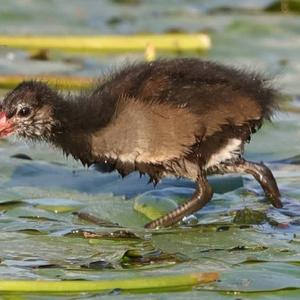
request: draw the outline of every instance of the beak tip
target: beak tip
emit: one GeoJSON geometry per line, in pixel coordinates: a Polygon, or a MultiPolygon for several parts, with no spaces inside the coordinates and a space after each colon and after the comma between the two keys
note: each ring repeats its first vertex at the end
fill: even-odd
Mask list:
{"type": "Polygon", "coordinates": [[[8,121],[6,113],[2,111],[0,111],[0,137],[4,137],[8,135],[12,132],[12,124],[9,122],[8,121]]]}
{"type": "Polygon", "coordinates": [[[0,124],[5,124],[7,121],[6,113],[2,111],[0,113],[0,124]]]}

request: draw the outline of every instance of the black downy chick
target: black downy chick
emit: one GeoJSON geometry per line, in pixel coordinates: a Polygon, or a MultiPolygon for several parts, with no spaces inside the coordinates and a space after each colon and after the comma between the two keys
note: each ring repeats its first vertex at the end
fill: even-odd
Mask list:
{"type": "Polygon", "coordinates": [[[173,225],[184,217],[200,209],[211,200],[213,192],[207,180],[207,175],[230,173],[250,173],[260,184],[274,207],[282,207],[279,190],[271,172],[265,165],[247,161],[242,157],[245,142],[249,140],[252,133],[259,129],[265,119],[269,120],[276,108],[276,91],[258,74],[246,72],[211,62],[194,59],[174,59],[129,65],[107,78],[92,90],[75,97],[63,96],[44,83],[33,81],[25,81],[8,94],[2,104],[2,111],[0,115],[0,136],[6,136],[13,133],[32,140],[42,140],[50,143],[87,165],[96,164],[106,164],[109,170],[116,170],[123,176],[135,171],[148,175],[155,184],[163,177],[171,175],[188,178],[196,182],[197,186],[193,196],[182,205],[164,216],[145,225],[148,228],[173,225]]]}

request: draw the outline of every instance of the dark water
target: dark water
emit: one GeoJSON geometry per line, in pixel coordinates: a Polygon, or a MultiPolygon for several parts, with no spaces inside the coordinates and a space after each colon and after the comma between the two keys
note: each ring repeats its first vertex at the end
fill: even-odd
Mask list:
{"type": "MultiPolygon", "coordinates": [[[[278,210],[269,206],[257,184],[249,177],[231,177],[211,179],[216,191],[213,201],[193,218],[188,219],[193,223],[199,221],[199,226],[160,231],[151,235],[142,229],[147,218],[133,209],[134,202],[161,199],[166,204],[158,209],[165,210],[193,192],[193,183],[183,180],[166,179],[153,190],[152,186],[147,184],[147,179],[134,174],[123,180],[116,174],[101,174],[92,169],[86,169],[71,159],[66,160],[61,153],[44,145],[31,145],[13,139],[0,141],[0,279],[84,279],[123,278],[148,274],[168,274],[193,271],[221,271],[221,282],[198,287],[188,292],[181,292],[135,295],[118,295],[120,299],[180,299],[184,297],[190,299],[298,299],[300,284],[300,191],[299,187],[300,167],[300,121],[299,117],[300,41],[300,25],[299,16],[295,14],[267,14],[261,10],[271,1],[145,1],[132,5],[115,4],[111,1],[47,1],[29,0],[1,1],[0,14],[0,34],[89,34],[181,31],[188,32],[208,31],[212,38],[212,49],[202,57],[266,72],[276,78],[276,82],[285,96],[285,110],[277,114],[273,124],[267,124],[253,139],[247,150],[247,157],[257,161],[265,160],[273,171],[283,195],[284,208],[278,210]],[[115,232],[115,228],[94,225],[81,220],[73,213],[80,211],[90,212],[108,221],[127,227],[140,238],[107,238],[108,233],[115,232]],[[95,239],[83,238],[83,231],[99,233],[102,238],[95,239]],[[28,155],[32,160],[17,159],[10,156],[20,153],[28,155]],[[132,252],[138,253],[139,259],[134,259],[132,252]]],[[[97,76],[110,66],[144,58],[142,53],[94,56],[53,52],[48,61],[29,60],[27,52],[1,47],[0,52],[0,74],[39,74],[43,73],[97,76]]],[[[74,296],[60,296],[56,298],[83,299],[93,295],[74,296]]],[[[112,296],[102,295],[100,299],[112,296]]]]}

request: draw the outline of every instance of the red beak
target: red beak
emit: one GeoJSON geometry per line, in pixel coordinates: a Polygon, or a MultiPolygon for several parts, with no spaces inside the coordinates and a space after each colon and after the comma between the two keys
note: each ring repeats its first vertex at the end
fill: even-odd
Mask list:
{"type": "Polygon", "coordinates": [[[13,127],[11,122],[8,120],[5,112],[0,112],[0,137],[3,137],[8,135],[13,131],[13,127]]]}

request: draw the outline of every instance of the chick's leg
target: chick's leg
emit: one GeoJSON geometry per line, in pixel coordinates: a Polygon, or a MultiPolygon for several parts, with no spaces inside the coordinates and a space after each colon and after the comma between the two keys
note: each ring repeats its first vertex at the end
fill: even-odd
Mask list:
{"type": "Polygon", "coordinates": [[[204,173],[200,172],[197,178],[197,186],[196,190],[190,199],[189,199],[180,206],[166,215],[159,218],[146,224],[144,228],[168,227],[180,221],[183,217],[191,214],[195,212],[203,207],[211,200],[213,193],[212,189],[209,184],[204,173]]]}
{"type": "Polygon", "coordinates": [[[226,162],[222,163],[219,167],[214,169],[208,170],[208,173],[247,173],[252,175],[259,183],[263,189],[267,198],[268,198],[273,206],[277,208],[281,208],[283,206],[280,197],[280,193],[275,179],[270,169],[262,163],[257,163],[248,161],[242,159],[232,162],[226,162]]]}

